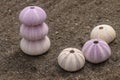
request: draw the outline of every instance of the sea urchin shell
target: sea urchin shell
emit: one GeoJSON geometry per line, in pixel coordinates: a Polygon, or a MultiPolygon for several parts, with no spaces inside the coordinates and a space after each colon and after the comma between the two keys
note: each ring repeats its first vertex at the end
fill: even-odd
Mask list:
{"type": "Polygon", "coordinates": [[[32,56],[36,55],[40,55],[46,52],[46,50],[47,52],[50,47],[50,41],[48,37],[47,36],[43,39],[38,41],[30,41],[23,38],[21,41],[20,46],[20,47],[24,53],[28,54],[29,55],[34,55],[32,56]]]}
{"type": "Polygon", "coordinates": [[[84,44],[84,45],[82,49],[82,51],[87,61],[91,62],[92,63],[100,63],[108,59],[111,55],[111,50],[107,43],[105,41],[98,39],[93,39],[88,41],[84,44]]]}
{"type": "Polygon", "coordinates": [[[37,6],[29,6],[25,8],[20,12],[19,19],[21,23],[26,25],[31,26],[38,25],[44,22],[46,18],[46,16],[47,16],[45,11],[41,8],[37,6]]]}
{"type": "Polygon", "coordinates": [[[20,35],[24,38],[28,40],[29,40],[33,41],[43,39],[48,33],[48,28],[47,24],[43,23],[43,24],[35,26],[32,27],[31,25],[31,27],[23,25],[21,25],[20,30],[20,35]]]}
{"type": "Polygon", "coordinates": [[[97,39],[95,38],[101,39],[107,42],[108,43],[112,42],[116,37],[116,33],[114,29],[110,26],[105,24],[101,24],[103,25],[99,25],[94,28],[91,33],[91,39],[97,39]]]}
{"type": "Polygon", "coordinates": [[[84,66],[85,62],[85,59],[81,51],[75,48],[67,48],[63,50],[58,57],[58,63],[60,66],[62,68],[67,71],[76,71],[80,69],[84,66]]]}

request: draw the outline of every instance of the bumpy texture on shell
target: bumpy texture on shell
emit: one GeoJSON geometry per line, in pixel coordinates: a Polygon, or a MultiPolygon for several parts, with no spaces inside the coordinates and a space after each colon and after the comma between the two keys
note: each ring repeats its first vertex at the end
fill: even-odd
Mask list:
{"type": "Polygon", "coordinates": [[[24,39],[24,38],[21,40],[20,47],[23,52],[29,55],[40,55],[46,52],[47,52],[50,47],[50,41],[48,37],[46,36],[43,40],[37,41],[29,41],[24,39]]]}
{"type": "Polygon", "coordinates": [[[76,71],[80,69],[84,66],[85,62],[85,59],[81,51],[75,48],[67,48],[63,50],[58,57],[58,63],[60,66],[62,68],[67,71],[76,71]]]}
{"type": "Polygon", "coordinates": [[[26,25],[21,25],[20,29],[20,33],[22,37],[28,40],[35,41],[35,40],[39,40],[45,37],[48,33],[48,28],[47,24],[43,23],[43,24],[33,27],[25,26],[26,25]]]}
{"type": "Polygon", "coordinates": [[[111,26],[103,24],[104,25],[99,25],[94,28],[91,33],[91,39],[95,39],[98,38],[103,40],[107,42],[108,43],[112,42],[116,37],[116,32],[115,31],[111,26]]]}
{"type": "Polygon", "coordinates": [[[37,6],[29,6],[25,8],[20,12],[19,19],[21,22],[23,24],[31,26],[42,24],[45,20],[46,19],[46,15],[45,11],[41,8],[37,6]]]}
{"type": "Polygon", "coordinates": [[[93,39],[88,41],[87,41],[84,45],[82,49],[82,51],[87,61],[91,62],[92,63],[100,63],[108,59],[111,55],[111,50],[109,46],[105,41],[98,39],[93,39]]]}

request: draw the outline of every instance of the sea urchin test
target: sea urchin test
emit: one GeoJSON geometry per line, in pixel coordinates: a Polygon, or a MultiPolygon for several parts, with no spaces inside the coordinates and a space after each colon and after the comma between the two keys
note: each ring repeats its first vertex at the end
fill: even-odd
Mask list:
{"type": "Polygon", "coordinates": [[[70,72],[75,71],[76,71],[80,69],[84,66],[85,62],[85,59],[81,51],[75,48],[67,48],[65,49],[59,54],[58,59],[58,63],[60,66],[62,68],[67,71],[72,71],[70,72]]]}
{"type": "Polygon", "coordinates": [[[82,51],[87,61],[91,62],[92,63],[99,63],[103,62],[108,59],[111,55],[111,50],[109,46],[105,41],[98,39],[94,39],[87,41],[84,45],[82,49],[82,51]]]}
{"type": "Polygon", "coordinates": [[[91,37],[90,35],[91,39],[97,39],[95,38],[101,39],[107,42],[108,43],[112,42],[116,37],[116,33],[114,29],[110,26],[105,24],[101,24],[103,25],[99,25],[94,28],[91,33],[91,37]]]}
{"type": "Polygon", "coordinates": [[[46,52],[46,50],[47,52],[50,46],[50,41],[48,37],[46,36],[44,39],[36,41],[30,41],[23,38],[21,41],[20,46],[23,52],[30,55],[40,55],[46,52]]]}
{"type": "Polygon", "coordinates": [[[43,39],[48,33],[48,27],[46,23],[43,23],[43,24],[32,27],[27,26],[22,24],[20,28],[20,32],[21,36],[28,40],[32,40],[33,41],[43,39]]]}
{"type": "Polygon", "coordinates": [[[20,12],[20,13],[19,17],[20,21],[22,24],[20,27],[20,34],[23,38],[20,43],[20,47],[23,52],[29,55],[40,55],[46,52],[47,52],[50,47],[50,41],[47,35],[48,33],[48,27],[46,23],[44,22],[46,18],[46,14],[44,10],[41,8],[37,6],[29,6],[25,8],[20,12]]]}
{"type": "Polygon", "coordinates": [[[29,6],[25,8],[20,12],[19,18],[20,22],[26,25],[31,26],[42,24],[45,20],[46,19],[46,15],[45,11],[41,8],[37,6],[29,6]]]}

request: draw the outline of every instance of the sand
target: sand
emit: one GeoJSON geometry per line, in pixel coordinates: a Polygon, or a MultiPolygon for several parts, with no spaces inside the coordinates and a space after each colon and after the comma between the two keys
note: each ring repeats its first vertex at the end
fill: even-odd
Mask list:
{"type": "Polygon", "coordinates": [[[120,30],[120,0],[2,0],[0,3],[1,7],[0,8],[0,80],[120,80],[120,34],[119,36],[120,30]],[[111,25],[115,29],[117,34],[117,38],[111,43],[110,42],[110,46],[112,50],[112,55],[109,60],[103,63],[95,65],[88,62],[86,62],[85,67],[77,72],[72,72],[74,73],[67,72],[60,68],[57,62],[57,58],[60,52],[65,48],[69,47],[73,47],[77,48],[81,50],[82,47],[85,42],[90,39],[90,33],[93,28],[100,24],[106,24],[111,25]],[[48,16],[45,22],[48,24],[49,28],[49,33],[48,35],[51,40],[52,45],[51,46],[50,50],[45,54],[40,56],[32,57],[34,56],[29,56],[23,53],[19,47],[19,44],[22,37],[19,34],[19,29],[21,24],[18,19],[19,14],[21,10],[25,7],[30,5],[34,5],[41,6],[46,12],[48,16]]]}

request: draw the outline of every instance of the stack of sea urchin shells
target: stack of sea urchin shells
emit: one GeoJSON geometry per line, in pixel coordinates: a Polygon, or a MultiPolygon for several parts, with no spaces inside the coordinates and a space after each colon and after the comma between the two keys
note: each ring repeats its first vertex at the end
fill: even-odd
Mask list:
{"type": "Polygon", "coordinates": [[[43,21],[45,21],[47,16],[44,10],[41,8],[37,6],[29,6],[25,8],[20,12],[19,19],[22,24],[20,28],[20,35],[24,38],[21,40],[20,47],[24,53],[28,54],[29,55],[40,55],[46,52],[50,47],[50,41],[47,35],[48,33],[48,27],[46,23],[43,21]]]}

